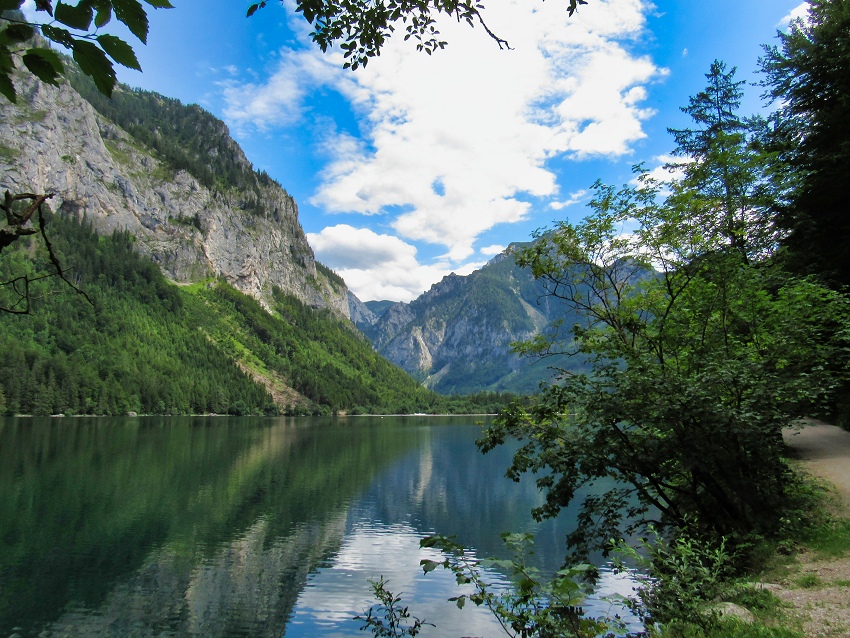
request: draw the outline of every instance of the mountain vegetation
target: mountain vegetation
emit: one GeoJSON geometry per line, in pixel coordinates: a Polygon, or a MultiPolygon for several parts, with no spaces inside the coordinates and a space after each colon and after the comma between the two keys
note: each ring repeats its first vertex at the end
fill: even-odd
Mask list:
{"type": "Polygon", "coordinates": [[[262,171],[255,171],[236,145],[223,122],[197,105],[184,105],[179,100],[166,97],[154,92],[119,85],[109,98],[100,92],[91,78],[76,70],[71,70],[67,76],[73,88],[102,115],[129,133],[135,140],[154,152],[173,172],[186,171],[212,191],[234,189],[243,193],[240,208],[259,214],[265,214],[262,186],[281,185],[262,171]]]}
{"type": "MultiPolygon", "coordinates": [[[[135,250],[133,236],[124,231],[100,238],[87,223],[56,215],[49,221],[56,251],[72,270],[74,281],[91,299],[92,305],[54,278],[40,279],[31,284],[32,313],[26,316],[5,315],[0,323],[0,411],[7,414],[95,414],[118,415],[129,412],[163,414],[328,414],[339,411],[385,413],[494,411],[510,397],[484,393],[471,397],[442,397],[430,391],[378,355],[350,323],[331,312],[312,309],[278,289],[270,312],[223,281],[211,279],[189,286],[177,286],[167,281],[157,266],[135,250]]],[[[43,247],[27,240],[0,255],[0,279],[24,271],[41,272],[48,267],[43,247]]],[[[20,299],[13,289],[5,288],[4,306],[14,306],[20,299]]]]}
{"type": "Polygon", "coordinates": [[[783,241],[790,254],[789,266],[802,273],[820,273],[835,285],[850,286],[850,224],[845,190],[837,186],[846,183],[850,170],[850,77],[846,71],[850,54],[850,3],[845,0],[811,0],[806,19],[792,23],[787,32],[778,34],[779,45],[767,47],[761,61],[767,93],[777,106],[774,132],[770,139],[772,151],[777,154],[790,188],[789,196],[777,210],[777,221],[789,234],[783,241]]]}
{"type": "Polygon", "coordinates": [[[574,313],[558,300],[546,296],[546,288],[532,276],[531,270],[516,265],[512,252],[522,246],[518,244],[468,276],[449,275],[411,303],[367,302],[366,306],[374,311],[371,316],[351,316],[380,353],[438,392],[467,394],[484,390],[514,392],[522,394],[536,393],[541,383],[551,382],[558,366],[573,369],[582,365],[578,359],[555,358],[547,362],[536,362],[523,357],[515,351],[512,344],[534,338],[574,319],[574,313]]]}
{"type": "Polygon", "coordinates": [[[589,216],[577,224],[563,222],[520,252],[518,260],[582,318],[563,333],[527,344],[526,351],[546,358],[554,352],[585,358],[587,370],[567,371],[529,407],[517,405],[503,412],[479,444],[485,452],[513,437],[521,442],[508,473],[515,478],[530,471],[547,497],[534,515],[552,517],[569,503],[580,503],[577,529],[567,537],[574,557],[596,550],[611,551],[611,538],[657,535],[652,543],[645,543],[654,575],[641,595],[640,612],[649,627],[658,621],[672,629],[670,635],[715,635],[719,620],[709,607],[724,581],[753,563],[753,548],[801,532],[811,500],[784,456],[782,431],[803,416],[829,415],[848,380],[850,344],[850,298],[825,284],[828,279],[799,274],[783,245],[788,236],[776,218],[782,203],[798,196],[780,188],[789,184],[771,149],[772,131],[761,118],[744,118],[739,112],[743,84],[719,61],[707,73],[707,85],[683,110],[694,120],[691,128],[671,131],[678,145],[673,154],[690,160],[672,165],[681,175],[664,184],[638,166],[635,184],[618,189],[597,182],[589,216]],[[638,226],[629,236],[620,231],[627,221],[638,226]]]}

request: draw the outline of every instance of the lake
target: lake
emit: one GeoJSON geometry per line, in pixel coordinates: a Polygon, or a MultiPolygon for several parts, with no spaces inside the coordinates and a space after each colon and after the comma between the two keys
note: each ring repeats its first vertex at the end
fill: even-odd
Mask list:
{"type": "MultiPolygon", "coordinates": [[[[440,555],[419,548],[419,539],[433,533],[453,535],[479,557],[505,556],[499,533],[529,531],[537,535],[535,559],[543,570],[559,569],[572,516],[566,511],[556,520],[535,524],[529,511],[542,500],[531,480],[517,484],[503,477],[512,450],[501,448],[483,456],[474,445],[483,417],[373,417],[319,418],[143,417],[135,418],[0,418],[0,636],[275,636],[366,636],[352,618],[374,603],[369,580],[383,576],[414,614],[437,625],[423,629],[421,637],[502,636],[500,628],[487,611],[470,605],[461,611],[445,600],[460,593],[451,574],[441,569],[424,576],[418,561],[440,555]]],[[[631,592],[631,582],[604,570],[599,595],[631,592]]],[[[610,602],[595,599],[588,606],[591,612],[607,612],[610,602]]],[[[504,579],[493,571],[487,576],[497,583],[504,579]]]]}

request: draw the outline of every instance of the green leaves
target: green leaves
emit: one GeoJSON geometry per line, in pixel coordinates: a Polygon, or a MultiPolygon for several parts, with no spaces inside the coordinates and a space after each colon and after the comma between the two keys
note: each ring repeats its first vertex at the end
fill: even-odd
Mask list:
{"type": "Polygon", "coordinates": [[[260,2],[250,5],[247,11],[246,17],[251,17],[257,10],[266,7],[266,1],[264,0],[260,2]]]}
{"type": "Polygon", "coordinates": [[[58,21],[67,26],[84,32],[90,28],[93,18],[92,6],[89,2],[81,1],[78,5],[74,6],[60,2],[56,5],[54,16],[58,21]]]}
{"type": "Polygon", "coordinates": [[[117,80],[112,64],[103,51],[93,43],[83,40],[74,40],[73,45],[73,56],[83,72],[91,77],[98,89],[105,95],[110,96],[117,80]]]}
{"type": "MultiPolygon", "coordinates": [[[[147,15],[141,4],[136,0],[111,0],[116,17],[127,26],[130,30],[141,42],[146,43],[149,25],[147,15]]],[[[151,2],[152,6],[156,6],[151,2]]]]}
{"type": "Polygon", "coordinates": [[[52,41],[62,45],[68,48],[72,48],[75,40],[71,33],[67,30],[59,27],[55,27],[51,25],[42,25],[41,30],[43,35],[52,41]]]}
{"type": "Polygon", "coordinates": [[[30,25],[13,23],[6,27],[0,34],[0,43],[7,44],[12,44],[24,42],[32,38],[34,34],[34,30],[30,25]]]}
{"type": "Polygon", "coordinates": [[[108,35],[101,35],[96,39],[106,53],[116,61],[126,67],[141,71],[141,67],[133,50],[128,44],[116,36],[108,35]]]}
{"type": "MultiPolygon", "coordinates": [[[[15,46],[31,39],[39,28],[45,38],[70,50],[83,73],[91,77],[100,91],[109,96],[117,82],[112,60],[130,69],[142,70],[133,48],[119,37],[109,34],[98,34],[97,31],[109,24],[114,16],[121,22],[142,42],[146,43],[149,27],[147,13],[139,0],[79,0],[76,4],[59,1],[54,5],[53,0],[36,0],[36,8],[54,17],[55,21],[48,24],[9,23],[0,33],[0,93],[13,103],[16,99],[13,78],[14,56],[19,56],[24,68],[42,81],[56,86],[65,69],[59,57],[48,49],[39,47],[16,51],[15,46]]],[[[22,0],[0,0],[0,10],[18,9],[22,4],[22,0]]],[[[147,4],[155,8],[174,8],[169,0],[144,0],[147,4]]]]}
{"type": "MultiPolygon", "coordinates": [[[[17,96],[16,91],[9,75],[8,76],[5,71],[0,73],[0,94],[1,94],[12,103],[17,103],[17,96]]],[[[0,59],[0,65],[2,65],[2,59],[0,59]]]]}
{"type": "Polygon", "coordinates": [[[104,3],[102,7],[98,8],[98,10],[95,19],[95,26],[99,29],[101,28],[110,22],[112,15],[112,8],[110,4],[104,3]]]}
{"type": "Polygon", "coordinates": [[[50,49],[44,48],[33,48],[28,50],[22,59],[27,69],[42,81],[55,86],[58,85],[58,79],[64,70],[64,66],[59,55],[50,49]]]}

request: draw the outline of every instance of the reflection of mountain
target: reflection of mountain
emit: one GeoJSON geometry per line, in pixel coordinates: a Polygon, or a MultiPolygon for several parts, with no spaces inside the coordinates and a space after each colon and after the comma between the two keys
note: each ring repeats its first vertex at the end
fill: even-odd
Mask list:
{"type": "Polygon", "coordinates": [[[225,544],[198,565],[181,555],[179,547],[168,547],[155,551],[141,568],[115,587],[97,613],[67,612],[49,626],[42,636],[86,636],[94,638],[120,636],[195,636],[212,637],[240,635],[275,638],[285,635],[286,625],[296,601],[306,582],[309,571],[324,557],[337,551],[341,543],[345,527],[345,516],[343,512],[330,515],[325,521],[298,525],[287,537],[271,538],[267,521],[260,519],[241,536],[225,544]]]}
{"type": "Polygon", "coordinates": [[[532,482],[516,484],[503,477],[511,450],[500,448],[485,456],[472,443],[478,431],[464,419],[354,417],[346,419],[36,419],[0,420],[0,636],[140,636],[289,636],[296,638],[363,635],[350,617],[372,603],[368,580],[385,574],[405,596],[404,602],[453,633],[436,635],[494,635],[464,610],[455,621],[444,614],[445,599],[458,593],[451,573],[421,575],[419,550],[418,539],[429,533],[454,534],[479,557],[503,554],[500,531],[538,531],[537,562],[546,569],[559,567],[569,513],[555,524],[536,525],[529,510],[540,498],[532,482]]]}
{"type": "Polygon", "coordinates": [[[456,534],[459,542],[474,548],[482,556],[500,555],[504,553],[499,533],[538,530],[547,535],[540,553],[551,557],[556,569],[563,558],[568,516],[561,520],[541,525],[534,522],[530,513],[531,508],[542,503],[542,497],[531,479],[517,484],[503,475],[510,464],[512,448],[502,446],[483,456],[472,442],[479,432],[468,427],[454,428],[437,428],[429,429],[429,438],[417,452],[387,468],[377,479],[371,490],[362,499],[364,511],[358,513],[359,517],[388,522],[404,520],[423,533],[456,534]]]}
{"type": "Polygon", "coordinates": [[[35,633],[65,612],[62,623],[73,622],[74,611],[120,610],[122,622],[166,629],[175,618],[188,624],[190,608],[201,622],[225,608],[251,615],[249,600],[269,578],[285,584],[262,605],[285,618],[310,565],[340,542],[346,504],[370,485],[375,474],[416,445],[415,437],[392,434],[377,428],[322,427],[315,419],[149,419],[66,419],[60,423],[50,419],[0,420],[0,634],[18,626],[35,633]],[[215,602],[216,592],[232,591],[243,602],[215,602]],[[263,577],[243,567],[251,556],[263,577]],[[132,595],[135,589],[148,589],[148,598],[132,595]]]}

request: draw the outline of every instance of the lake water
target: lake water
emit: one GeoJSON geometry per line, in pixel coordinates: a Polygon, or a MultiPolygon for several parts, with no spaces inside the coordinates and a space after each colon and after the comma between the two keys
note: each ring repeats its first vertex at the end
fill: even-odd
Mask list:
{"type": "MultiPolygon", "coordinates": [[[[503,636],[490,613],[470,605],[461,611],[445,600],[460,593],[451,574],[440,569],[424,576],[418,561],[439,556],[434,550],[419,550],[419,539],[431,533],[453,535],[479,557],[504,556],[500,532],[532,531],[538,535],[535,558],[542,569],[559,569],[571,515],[537,525],[529,511],[542,500],[531,480],[518,485],[502,476],[511,459],[508,448],[481,455],[473,443],[481,431],[471,417],[389,417],[309,418],[148,417],[142,418],[0,419],[0,636],[223,636],[364,636],[353,617],[374,603],[368,579],[383,576],[414,614],[437,625],[423,630],[421,637],[503,636]]],[[[631,583],[604,571],[599,594],[631,593],[631,583]]],[[[610,609],[607,601],[592,601],[589,611],[603,613],[610,609]]]]}

